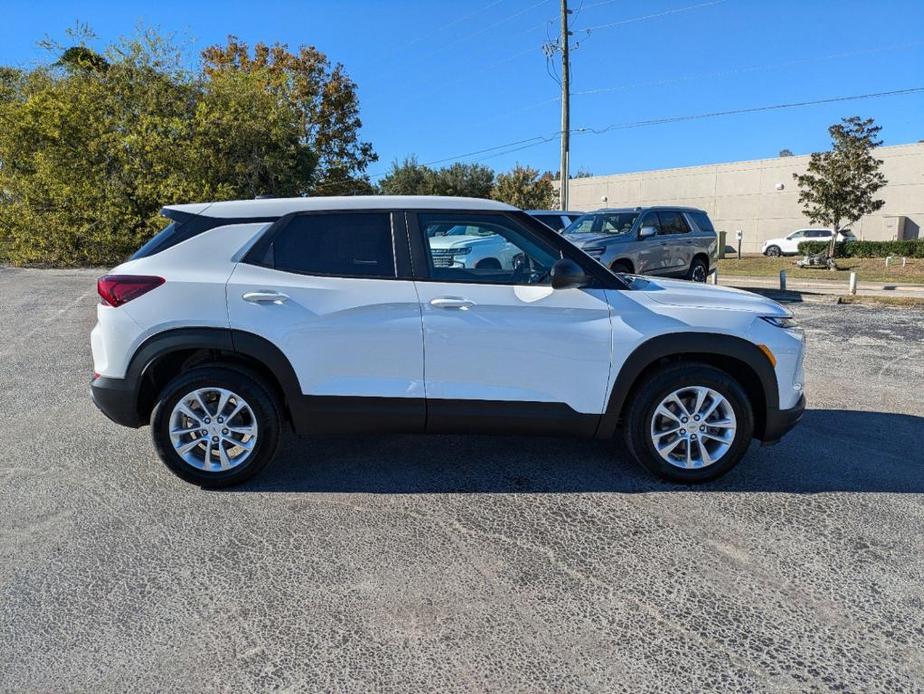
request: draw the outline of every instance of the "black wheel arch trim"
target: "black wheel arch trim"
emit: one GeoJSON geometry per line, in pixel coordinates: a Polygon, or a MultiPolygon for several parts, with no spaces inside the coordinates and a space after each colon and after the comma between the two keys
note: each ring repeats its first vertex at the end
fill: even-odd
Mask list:
{"type": "Polygon", "coordinates": [[[290,403],[298,400],[301,390],[294,368],[282,352],[267,339],[245,331],[213,327],[190,327],[172,329],[155,334],[145,340],[132,357],[123,379],[99,377],[91,385],[94,400],[99,408],[112,420],[127,426],[137,427],[147,423],[141,415],[142,386],[149,371],[156,361],[172,353],[190,350],[214,350],[248,357],[263,365],[275,378],[286,400],[290,403]]]}
{"type": "MultiPolygon", "coordinates": [[[[768,415],[779,411],[779,396],[775,370],[763,352],[754,344],[742,338],[716,333],[685,332],[664,334],[650,338],[635,348],[621,367],[611,391],[606,410],[601,419],[597,434],[597,438],[609,438],[613,436],[621,421],[622,414],[630,394],[644,372],[650,367],[667,358],[682,358],[686,355],[705,355],[732,358],[745,364],[755,373],[763,393],[762,410],[768,415]]],[[[763,435],[763,423],[755,423],[755,433],[760,439],[763,435]]]]}

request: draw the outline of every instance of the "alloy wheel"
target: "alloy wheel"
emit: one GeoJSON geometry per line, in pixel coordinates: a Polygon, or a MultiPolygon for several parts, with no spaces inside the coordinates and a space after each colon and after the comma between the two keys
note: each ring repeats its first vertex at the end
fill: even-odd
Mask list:
{"type": "Polygon", "coordinates": [[[227,389],[215,387],[208,387],[194,390],[181,397],[175,405],[169,419],[169,434],[171,443],[177,455],[189,465],[206,472],[221,472],[238,467],[250,457],[257,443],[258,429],[256,418],[251,407],[242,397],[227,389]]]}
{"type": "Polygon", "coordinates": [[[651,442],[661,458],[671,465],[682,469],[703,468],[717,463],[730,449],[735,439],[737,423],[733,408],[728,400],[716,390],[703,386],[686,386],[672,392],[661,401],[651,418],[650,430],[651,442]]]}

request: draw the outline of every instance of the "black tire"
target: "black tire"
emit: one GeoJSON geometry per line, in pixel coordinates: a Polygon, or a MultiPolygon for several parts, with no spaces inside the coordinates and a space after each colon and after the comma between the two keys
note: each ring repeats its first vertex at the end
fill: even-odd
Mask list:
{"type": "Polygon", "coordinates": [[[708,263],[701,258],[693,258],[687,277],[688,280],[696,282],[705,283],[708,275],[708,263]]]}
{"type": "Polygon", "coordinates": [[[263,470],[273,458],[277,449],[281,424],[280,411],[275,399],[257,377],[232,368],[217,366],[205,366],[192,369],[171,380],[159,395],[150,419],[153,444],[158,456],[173,473],[187,482],[210,488],[226,487],[243,482],[263,470]],[[185,395],[199,388],[223,388],[231,391],[245,400],[253,413],[258,433],[254,447],[249,456],[237,466],[227,470],[214,472],[199,469],[183,460],[174,448],[169,434],[170,416],[178,401],[185,395]]]}
{"type": "Polygon", "coordinates": [[[476,269],[495,270],[501,270],[502,268],[501,263],[497,259],[493,258],[487,258],[480,261],[476,264],[476,269]]]}
{"type": "Polygon", "coordinates": [[[625,418],[625,441],[631,455],[646,469],[660,478],[668,481],[689,484],[697,484],[714,480],[727,472],[738,463],[748,449],[753,433],[754,424],[752,408],[744,390],[732,376],[716,368],[702,364],[685,362],[668,366],[647,378],[634,393],[625,418]],[[686,386],[704,386],[716,391],[724,397],[733,409],[737,425],[734,438],[726,453],[714,463],[702,467],[689,469],[677,467],[665,461],[657,451],[652,440],[651,429],[655,411],[662,401],[673,392],[686,386]]]}
{"type": "Polygon", "coordinates": [[[612,272],[617,273],[621,273],[632,274],[632,268],[626,262],[622,261],[615,261],[611,266],[612,272]]]}
{"type": "Polygon", "coordinates": [[[775,245],[770,245],[764,252],[766,256],[771,257],[781,257],[782,253],[781,248],[775,245]]]}

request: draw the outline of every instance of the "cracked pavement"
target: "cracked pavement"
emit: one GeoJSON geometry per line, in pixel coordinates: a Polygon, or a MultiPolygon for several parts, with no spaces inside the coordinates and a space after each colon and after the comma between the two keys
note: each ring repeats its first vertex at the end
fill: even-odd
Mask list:
{"type": "Polygon", "coordinates": [[[779,446],[753,449],[736,470],[710,486],[693,489],[654,481],[610,443],[518,437],[410,436],[287,438],[276,462],[252,484],[224,491],[204,491],[175,479],[155,458],[147,429],[128,430],[109,423],[89,402],[89,331],[94,321],[95,270],[0,270],[0,691],[495,691],[924,690],[924,311],[805,303],[792,308],[808,332],[807,417],[779,446]]]}

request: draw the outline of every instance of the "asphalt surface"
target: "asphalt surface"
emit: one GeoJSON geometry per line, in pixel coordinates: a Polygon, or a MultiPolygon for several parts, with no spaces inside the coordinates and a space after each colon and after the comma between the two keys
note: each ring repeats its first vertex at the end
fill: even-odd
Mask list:
{"type": "Polygon", "coordinates": [[[287,440],[280,459],[249,487],[206,492],[174,478],[154,457],[146,429],[128,430],[109,423],[88,401],[89,331],[94,321],[94,272],[0,270],[0,688],[5,691],[483,691],[924,690],[924,311],[812,304],[794,307],[808,334],[807,387],[810,408],[802,424],[777,447],[753,447],[744,462],[716,484],[693,489],[656,482],[609,443],[549,439],[403,436],[287,440]]]}

